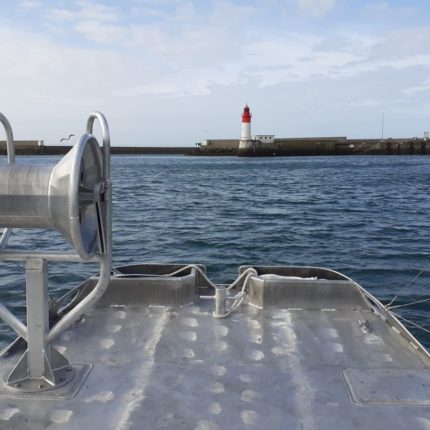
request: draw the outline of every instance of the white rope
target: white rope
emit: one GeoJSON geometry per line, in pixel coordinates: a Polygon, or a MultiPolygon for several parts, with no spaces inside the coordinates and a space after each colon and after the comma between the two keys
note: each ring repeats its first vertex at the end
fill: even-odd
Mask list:
{"type": "Polygon", "coordinates": [[[411,285],[415,282],[415,280],[419,278],[423,273],[429,269],[430,265],[429,263],[427,266],[426,266],[422,269],[402,288],[398,294],[394,296],[394,298],[386,305],[384,306],[388,309],[392,309],[397,307],[391,305],[397,300],[399,296],[403,294],[404,290],[405,290],[411,285]]]}
{"type": "Polygon", "coordinates": [[[399,314],[393,312],[391,313],[397,317],[397,318],[401,319],[415,327],[424,331],[428,333],[430,333],[430,330],[425,328],[418,324],[399,315],[399,314]]]}
{"type": "MultiPolygon", "coordinates": [[[[162,275],[160,276],[174,276],[178,274],[191,268],[197,270],[208,283],[211,287],[216,288],[216,286],[207,276],[203,270],[198,265],[192,264],[190,265],[184,266],[184,267],[173,272],[168,274],[162,275]]],[[[239,283],[241,279],[250,273],[254,275],[258,275],[255,269],[253,268],[248,268],[231,284],[227,287],[226,286],[226,290],[229,290],[233,288],[239,283]]]]}
{"type": "Polygon", "coordinates": [[[395,308],[400,308],[413,305],[416,304],[422,303],[430,301],[430,297],[427,297],[427,298],[411,302],[404,304],[392,306],[387,307],[388,310],[397,309],[395,308]]]}

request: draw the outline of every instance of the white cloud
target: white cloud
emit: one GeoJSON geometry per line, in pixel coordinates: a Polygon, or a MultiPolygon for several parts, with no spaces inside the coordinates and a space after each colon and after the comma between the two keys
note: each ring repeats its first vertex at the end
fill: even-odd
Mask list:
{"type": "Polygon", "coordinates": [[[380,100],[363,100],[359,101],[352,101],[348,103],[349,106],[354,107],[365,107],[365,108],[369,107],[373,107],[382,105],[384,103],[380,100]]]}
{"type": "Polygon", "coordinates": [[[116,22],[119,18],[119,11],[114,7],[98,3],[94,3],[89,1],[82,0],[75,2],[76,7],[69,9],[64,8],[60,9],[54,9],[49,12],[49,17],[54,20],[59,21],[91,21],[112,22],[116,22]]]}
{"type": "Polygon", "coordinates": [[[375,59],[395,59],[404,58],[416,55],[430,54],[430,47],[429,43],[430,37],[430,26],[425,27],[425,26],[420,27],[416,27],[399,29],[385,33],[377,45],[374,46],[372,52],[372,57],[375,59]]]}
{"type": "Polygon", "coordinates": [[[309,79],[313,76],[321,75],[329,77],[333,77],[338,74],[338,70],[362,59],[361,55],[343,50],[317,50],[323,39],[311,36],[304,37],[298,34],[290,34],[286,37],[279,39],[269,39],[251,44],[248,49],[248,55],[244,60],[245,68],[250,75],[259,79],[261,85],[276,85],[283,82],[294,81],[304,81],[309,79]]]}
{"type": "Polygon", "coordinates": [[[314,16],[320,16],[324,15],[335,6],[335,0],[297,0],[299,6],[301,10],[314,16]]]}
{"type": "MultiPolygon", "coordinates": [[[[83,51],[98,59],[107,53],[122,63],[109,65],[104,70],[96,66],[97,62],[86,64],[86,69],[94,63],[94,71],[87,70],[88,76],[103,73],[103,79],[112,83],[109,96],[136,97],[149,94],[170,97],[201,95],[209,94],[214,85],[235,85],[253,81],[262,87],[310,80],[318,76],[332,79],[349,77],[389,68],[400,69],[421,65],[430,65],[430,53],[425,44],[429,29],[400,31],[381,37],[361,36],[356,33],[341,33],[333,37],[308,35],[288,32],[276,37],[266,32],[255,38],[237,25],[236,20],[219,21],[219,16],[229,10],[228,16],[241,14],[248,17],[255,13],[254,8],[221,3],[201,22],[197,18],[193,24],[178,25],[172,33],[170,22],[155,23],[143,25],[129,25],[117,20],[117,16],[111,8],[101,10],[106,12],[107,16],[100,14],[103,22],[89,19],[79,20],[77,16],[89,18],[101,5],[81,1],[76,12],[63,10],[61,17],[73,20],[71,28],[97,45],[91,50],[79,50],[65,49],[53,41],[49,42],[49,48],[19,48],[30,53],[35,64],[26,70],[38,70],[42,59],[46,57],[55,58],[61,55],[61,62],[55,62],[40,73],[43,77],[53,73],[54,64],[69,63],[83,51]],[[37,59],[33,53],[43,51],[37,59]],[[399,43],[405,38],[409,39],[406,44],[399,43]],[[119,69],[123,75],[116,73],[119,69]]],[[[194,14],[198,13],[187,3],[174,10],[179,21],[184,21],[184,11],[194,14]]],[[[64,66],[67,71],[74,67],[69,64],[64,66]]]]}
{"type": "Polygon", "coordinates": [[[370,18],[383,19],[388,21],[393,19],[397,19],[406,20],[410,18],[418,18],[420,14],[419,9],[411,1],[408,5],[408,2],[403,2],[403,4],[396,4],[396,2],[391,1],[373,1],[364,4],[364,13],[370,18]]]}
{"type": "Polygon", "coordinates": [[[402,91],[406,96],[410,97],[418,93],[430,91],[430,79],[427,79],[424,81],[419,85],[413,86],[406,88],[402,91]]]}
{"type": "Polygon", "coordinates": [[[203,79],[194,81],[193,83],[181,81],[170,82],[167,80],[157,83],[145,84],[130,88],[121,89],[114,91],[114,96],[125,97],[136,97],[146,95],[159,95],[169,97],[181,97],[201,95],[206,95],[210,94],[207,81],[203,79]]]}
{"type": "Polygon", "coordinates": [[[386,1],[375,1],[367,3],[364,6],[366,12],[373,13],[375,13],[386,12],[390,7],[389,3],[386,1]]]}
{"type": "Polygon", "coordinates": [[[96,43],[106,45],[121,43],[127,40],[127,33],[126,29],[118,25],[114,25],[93,20],[84,20],[86,21],[77,22],[74,28],[78,33],[81,33],[89,40],[96,43]]]}
{"type": "Polygon", "coordinates": [[[196,12],[194,4],[191,2],[185,2],[187,3],[179,4],[178,6],[172,20],[174,21],[181,22],[193,22],[197,19],[201,19],[198,16],[197,12],[196,12]]]}
{"type": "Polygon", "coordinates": [[[40,2],[37,0],[24,0],[19,3],[19,7],[22,9],[33,9],[37,8],[41,6],[40,2]]]}
{"type": "MultiPolygon", "coordinates": [[[[88,40],[96,44],[92,51],[96,56],[106,52],[97,45],[104,47],[121,59],[127,78],[123,79],[112,73],[118,66],[104,72],[115,83],[110,93],[124,97],[134,97],[145,94],[157,94],[165,96],[176,96],[209,94],[212,85],[233,85],[252,81],[261,86],[277,85],[286,82],[306,81],[318,76],[332,79],[349,77],[389,68],[397,69],[430,65],[430,53],[427,43],[430,33],[430,28],[400,30],[381,36],[362,35],[355,32],[344,32],[329,36],[317,36],[310,34],[285,32],[281,35],[274,36],[271,32],[255,30],[252,25],[238,26],[236,22],[251,22],[258,10],[251,6],[241,6],[227,2],[218,2],[209,13],[199,14],[192,2],[176,3],[167,19],[146,24],[129,24],[121,18],[119,11],[112,7],[86,1],[80,1],[68,9],[57,9],[50,14],[51,19],[70,21],[71,25],[69,29],[84,36],[88,40]]],[[[300,6],[319,14],[334,6],[334,0],[300,0],[300,6]]],[[[154,7],[144,2],[140,7],[154,7]]],[[[52,46],[62,50],[52,41],[52,46]]]]}

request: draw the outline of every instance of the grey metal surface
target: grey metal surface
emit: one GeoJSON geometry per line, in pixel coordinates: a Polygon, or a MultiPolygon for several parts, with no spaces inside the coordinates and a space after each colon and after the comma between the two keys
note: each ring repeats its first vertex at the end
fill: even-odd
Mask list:
{"type": "MultiPolygon", "coordinates": [[[[30,287],[26,288],[27,320],[32,322],[28,326],[28,351],[26,357],[27,365],[25,374],[16,376],[22,379],[27,376],[30,378],[41,378],[44,376],[45,364],[45,338],[49,328],[48,293],[47,266],[47,262],[42,259],[38,258],[36,259],[29,259],[26,268],[26,282],[30,287]]],[[[55,383],[55,380],[48,382],[55,383]]]]}
{"type": "Polygon", "coordinates": [[[376,369],[347,369],[343,370],[343,374],[348,385],[353,401],[362,405],[391,405],[396,406],[400,405],[419,406],[430,406],[430,369],[401,369],[380,368],[376,369]]]}
{"type": "MultiPolygon", "coordinates": [[[[172,307],[178,307],[194,303],[196,299],[196,290],[199,279],[196,270],[192,268],[180,275],[172,276],[167,275],[185,266],[177,265],[169,265],[161,266],[165,269],[160,271],[160,266],[156,265],[150,265],[138,264],[140,265],[126,266],[116,268],[114,276],[111,276],[107,290],[99,301],[99,305],[109,305],[114,302],[117,305],[169,306],[172,307]]],[[[97,281],[97,277],[87,280],[87,284],[82,286],[83,290],[87,289],[91,290],[97,281]]]]}
{"type": "Polygon", "coordinates": [[[35,252],[28,251],[30,252],[22,251],[15,250],[13,251],[9,251],[6,253],[1,253],[1,261],[25,261],[29,258],[42,258],[47,261],[58,262],[79,262],[83,263],[96,261],[100,263],[103,259],[103,257],[99,255],[94,255],[91,261],[84,259],[75,252],[57,252],[53,251],[35,252]]]}
{"type": "MultiPolygon", "coordinates": [[[[55,342],[56,349],[67,355],[72,364],[92,364],[93,368],[74,399],[26,399],[0,394],[0,429],[77,429],[88,428],[123,429],[246,429],[250,428],[293,429],[428,429],[430,422],[430,406],[415,407],[398,402],[362,407],[351,397],[350,392],[365,376],[366,387],[355,396],[363,403],[370,399],[390,399],[390,378],[394,387],[392,393],[426,406],[430,396],[427,387],[429,364],[428,356],[412,346],[411,341],[369,308],[352,310],[275,308],[261,309],[245,304],[227,318],[220,320],[212,318],[214,302],[202,301],[182,307],[110,304],[101,304],[86,314],[79,323],[62,334],[55,342]],[[412,392],[409,374],[416,381],[425,374],[424,385],[412,392]]],[[[0,360],[0,373],[10,365],[11,358],[0,360]]],[[[136,285],[145,279],[135,279],[136,285]]]]}
{"type": "Polygon", "coordinates": [[[325,308],[349,310],[362,309],[369,308],[369,305],[360,291],[355,288],[354,284],[348,281],[337,280],[333,281],[323,279],[314,281],[308,279],[298,280],[273,277],[274,278],[253,278],[250,282],[250,302],[256,306],[266,308],[271,306],[308,309],[318,309],[325,308]]]}
{"type": "Polygon", "coordinates": [[[0,170],[0,225],[4,226],[19,227],[29,227],[54,228],[53,220],[50,218],[49,197],[49,184],[52,173],[53,165],[9,165],[3,166],[0,170]]]}
{"type": "MultiPolygon", "coordinates": [[[[48,383],[45,388],[34,390],[17,390],[6,385],[7,384],[0,386],[0,403],[5,399],[11,397],[15,399],[22,399],[28,401],[28,402],[36,400],[49,400],[70,399],[74,398],[81,388],[90,372],[93,366],[89,364],[78,364],[74,363],[73,368],[70,366],[64,368],[59,371],[57,376],[64,378],[65,382],[59,384],[54,391],[50,388],[48,383]]],[[[5,420],[0,419],[0,428],[3,429],[2,422],[5,420]]]]}
{"type": "MultiPolygon", "coordinates": [[[[266,308],[271,306],[304,309],[341,309],[345,310],[370,309],[369,304],[360,288],[357,288],[357,284],[343,275],[332,270],[314,267],[262,266],[253,266],[259,276],[251,278],[249,289],[249,302],[257,307],[266,308]]],[[[250,266],[241,266],[240,272],[247,270],[250,266]]]]}

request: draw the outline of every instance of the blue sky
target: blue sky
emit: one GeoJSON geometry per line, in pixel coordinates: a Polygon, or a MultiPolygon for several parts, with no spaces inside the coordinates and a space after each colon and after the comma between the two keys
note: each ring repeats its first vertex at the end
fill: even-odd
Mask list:
{"type": "Polygon", "coordinates": [[[248,102],[253,113],[252,132],[258,134],[270,133],[282,137],[330,135],[356,137],[381,137],[381,112],[385,114],[385,137],[421,136],[430,126],[430,9],[428,1],[303,0],[221,1],[142,0],[96,2],[81,0],[75,1],[5,0],[0,11],[0,110],[10,119],[17,139],[33,138],[56,144],[63,135],[83,133],[87,114],[96,109],[105,113],[109,121],[114,145],[192,145],[207,138],[234,138],[240,135],[240,114],[244,104],[248,102]]]}

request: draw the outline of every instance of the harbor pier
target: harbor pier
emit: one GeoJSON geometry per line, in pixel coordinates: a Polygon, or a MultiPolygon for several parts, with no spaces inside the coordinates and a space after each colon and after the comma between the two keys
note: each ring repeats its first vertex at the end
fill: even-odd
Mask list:
{"type": "MultiPolygon", "coordinates": [[[[430,154],[430,140],[414,138],[378,139],[349,139],[345,137],[312,137],[308,138],[274,138],[270,143],[258,140],[247,140],[245,145],[240,145],[241,139],[206,140],[205,145],[176,147],[172,146],[166,147],[158,147],[142,146],[136,147],[122,146],[112,147],[111,152],[115,155],[177,155],[200,156],[229,156],[252,157],[291,156],[323,156],[346,155],[423,155],[430,154]]],[[[21,155],[64,155],[70,150],[72,146],[59,146],[41,145],[35,140],[33,141],[16,141],[16,154],[21,155]]],[[[6,155],[5,143],[0,141],[0,155],[6,155]]]]}
{"type": "Polygon", "coordinates": [[[240,147],[240,140],[210,140],[206,141],[206,145],[199,146],[197,155],[209,156],[214,155],[233,155],[245,157],[282,156],[320,156],[327,155],[331,156],[336,155],[419,155],[430,154],[430,140],[414,138],[364,139],[349,139],[345,137],[311,137],[307,138],[275,138],[272,143],[267,143],[256,140],[251,140],[246,147],[240,147]]]}

